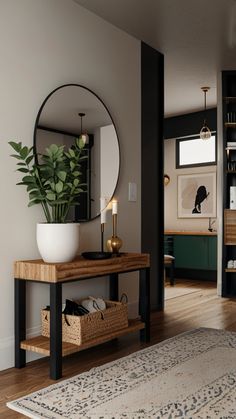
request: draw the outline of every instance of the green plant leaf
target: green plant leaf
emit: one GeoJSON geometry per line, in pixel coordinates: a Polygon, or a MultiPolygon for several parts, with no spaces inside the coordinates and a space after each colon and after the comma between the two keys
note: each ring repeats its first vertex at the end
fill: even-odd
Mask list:
{"type": "Polygon", "coordinates": [[[25,160],[28,154],[28,147],[24,146],[20,151],[20,153],[21,157],[25,160]]]}
{"type": "Polygon", "coordinates": [[[79,138],[78,143],[78,145],[79,149],[83,149],[85,146],[85,144],[82,138],[79,138]]]}
{"type": "Polygon", "coordinates": [[[54,193],[49,192],[46,194],[46,198],[50,201],[55,201],[56,199],[56,194],[54,193]]]}
{"type": "Polygon", "coordinates": [[[73,161],[70,161],[70,167],[72,171],[75,169],[76,165],[73,161]]]}
{"type": "Polygon", "coordinates": [[[49,184],[52,190],[52,191],[56,191],[56,186],[54,182],[50,181],[49,184]]]}
{"type": "Polygon", "coordinates": [[[32,156],[28,156],[25,161],[26,161],[26,163],[28,166],[33,159],[34,159],[34,155],[30,155],[32,156]]]}
{"type": "Polygon", "coordinates": [[[22,181],[27,184],[31,183],[35,183],[35,178],[32,176],[27,176],[23,177],[22,181]]]}
{"type": "Polygon", "coordinates": [[[17,155],[10,155],[10,156],[19,160],[23,160],[21,156],[17,155]]]}
{"type": "Polygon", "coordinates": [[[11,141],[7,143],[15,150],[15,151],[19,153],[21,149],[22,145],[22,143],[20,142],[18,143],[11,141]]]}
{"type": "Polygon", "coordinates": [[[74,171],[73,174],[73,176],[77,177],[81,175],[81,172],[77,171],[74,171]]]}
{"type": "Polygon", "coordinates": [[[40,204],[41,202],[41,200],[35,199],[33,200],[31,200],[28,205],[28,207],[30,207],[34,205],[40,204]]]}
{"type": "Polygon", "coordinates": [[[73,184],[76,188],[79,184],[79,179],[75,178],[77,179],[74,179],[73,184]]]}
{"type": "Polygon", "coordinates": [[[34,191],[40,191],[40,189],[36,186],[38,185],[33,184],[29,184],[27,187],[27,192],[34,191]]]}
{"type": "Polygon", "coordinates": [[[69,150],[68,151],[70,156],[74,158],[75,157],[75,153],[73,149],[69,148],[69,150]]]}
{"type": "Polygon", "coordinates": [[[69,159],[71,158],[70,154],[68,152],[64,152],[65,156],[69,159]]]}
{"type": "Polygon", "coordinates": [[[35,191],[30,191],[29,195],[30,199],[36,198],[41,199],[45,198],[40,194],[41,193],[37,190],[33,190],[35,191]]]}
{"type": "Polygon", "coordinates": [[[66,178],[67,175],[65,171],[59,171],[57,174],[58,178],[63,182],[65,182],[66,178]]]}
{"type": "Polygon", "coordinates": [[[55,188],[57,193],[61,193],[63,189],[63,182],[62,181],[58,181],[60,182],[56,183],[55,188]]]}
{"type": "Polygon", "coordinates": [[[59,149],[59,147],[55,144],[51,144],[49,148],[49,149],[52,154],[53,155],[57,153],[59,149]]]}
{"type": "Polygon", "coordinates": [[[18,168],[17,171],[24,173],[28,173],[30,171],[26,168],[18,168]]]}

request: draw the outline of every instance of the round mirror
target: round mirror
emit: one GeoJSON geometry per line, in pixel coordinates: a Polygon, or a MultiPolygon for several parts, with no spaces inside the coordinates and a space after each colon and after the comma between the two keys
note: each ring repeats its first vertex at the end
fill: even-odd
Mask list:
{"type": "Polygon", "coordinates": [[[86,141],[86,151],[87,157],[81,166],[82,180],[86,185],[86,191],[80,194],[79,199],[79,205],[76,205],[68,217],[74,221],[88,221],[93,219],[100,214],[100,198],[105,198],[107,203],[110,201],[114,193],[118,181],[120,162],[120,154],[118,137],[114,123],[110,114],[106,106],[96,94],[87,88],[76,84],[68,84],[60,87],[51,92],[44,101],[38,113],[35,125],[34,136],[34,144],[36,153],[43,153],[50,144],[65,145],[66,149],[72,146],[76,138],[83,134],[86,141]]]}

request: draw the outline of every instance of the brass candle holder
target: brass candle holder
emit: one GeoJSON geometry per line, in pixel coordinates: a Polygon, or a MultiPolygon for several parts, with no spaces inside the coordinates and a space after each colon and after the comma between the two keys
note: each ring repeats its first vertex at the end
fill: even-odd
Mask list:
{"type": "Polygon", "coordinates": [[[117,235],[117,214],[113,214],[112,216],[113,220],[113,233],[111,238],[107,240],[107,245],[108,251],[112,252],[115,255],[119,255],[119,251],[122,246],[122,240],[117,235]]]}

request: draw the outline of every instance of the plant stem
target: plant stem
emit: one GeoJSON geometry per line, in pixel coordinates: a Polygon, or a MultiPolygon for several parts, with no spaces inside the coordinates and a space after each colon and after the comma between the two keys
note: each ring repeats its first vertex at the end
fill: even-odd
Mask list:
{"type": "Polygon", "coordinates": [[[52,222],[55,222],[55,206],[52,206],[52,222]]]}
{"type": "Polygon", "coordinates": [[[70,208],[71,206],[72,199],[71,198],[66,206],[65,212],[63,220],[64,223],[65,221],[67,216],[70,208]]]}
{"type": "Polygon", "coordinates": [[[48,219],[47,213],[45,207],[44,208],[44,204],[42,201],[41,203],[44,213],[45,217],[48,223],[49,222],[50,222],[48,219]]]}
{"type": "Polygon", "coordinates": [[[59,213],[60,221],[61,223],[62,215],[62,204],[59,204],[59,213]]]}
{"type": "Polygon", "coordinates": [[[53,222],[51,221],[51,217],[50,212],[48,207],[47,202],[42,202],[42,205],[44,209],[46,217],[48,223],[49,223],[53,222]]]}

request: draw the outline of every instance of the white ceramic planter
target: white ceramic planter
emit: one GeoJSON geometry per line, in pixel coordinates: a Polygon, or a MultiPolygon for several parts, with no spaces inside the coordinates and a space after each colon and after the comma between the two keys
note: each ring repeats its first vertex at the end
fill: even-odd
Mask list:
{"type": "Polygon", "coordinates": [[[38,248],[42,258],[45,262],[54,263],[60,263],[72,261],[78,253],[79,241],[79,223],[67,223],[63,224],[51,223],[37,223],[37,242],[38,248]]]}

